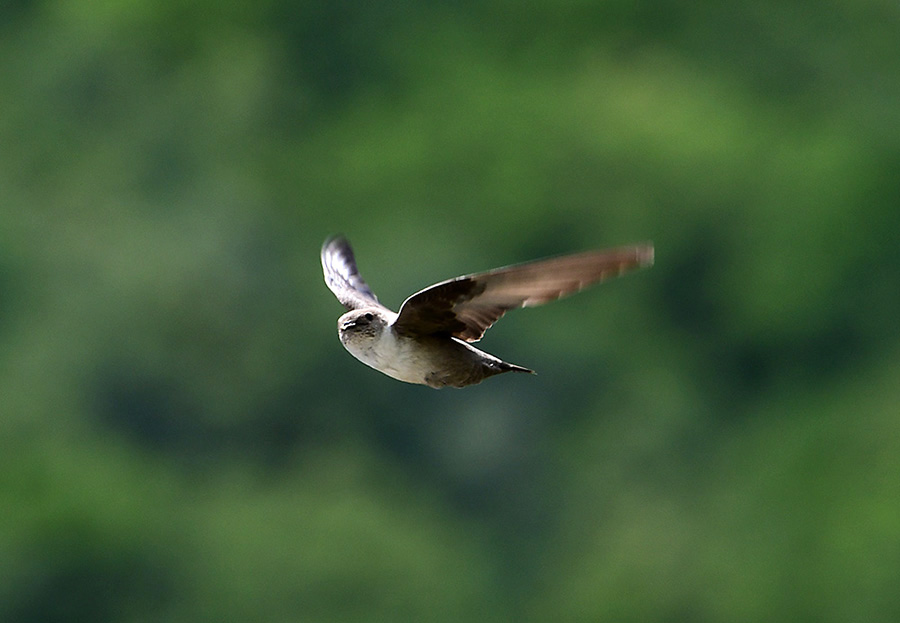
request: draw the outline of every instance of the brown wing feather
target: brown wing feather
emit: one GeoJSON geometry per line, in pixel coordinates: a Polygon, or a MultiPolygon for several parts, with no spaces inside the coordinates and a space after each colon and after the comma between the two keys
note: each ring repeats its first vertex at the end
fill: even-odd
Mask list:
{"type": "Polygon", "coordinates": [[[381,307],[375,295],[359,274],[352,249],[348,241],[344,237],[336,236],[326,240],[321,250],[321,260],[325,282],[341,303],[349,310],[367,307],[381,307]]]}
{"type": "Polygon", "coordinates": [[[413,295],[404,302],[394,326],[397,331],[418,334],[446,333],[470,342],[480,340],[485,331],[510,309],[543,304],[577,292],[589,286],[632,269],[651,265],[653,261],[653,246],[648,244],[601,251],[594,251],[521,264],[457,278],[436,284],[413,295]]]}

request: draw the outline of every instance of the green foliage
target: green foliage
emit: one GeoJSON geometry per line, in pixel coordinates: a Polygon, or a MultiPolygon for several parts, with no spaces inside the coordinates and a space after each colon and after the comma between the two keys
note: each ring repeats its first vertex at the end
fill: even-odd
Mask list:
{"type": "Polygon", "coordinates": [[[0,11],[0,403],[0,619],[14,621],[183,621],[243,619],[282,621],[462,620],[893,621],[900,615],[900,505],[897,501],[899,326],[900,54],[895,42],[900,13],[894,2],[714,5],[667,2],[411,3],[76,2],[13,3],[0,11]],[[386,304],[396,307],[412,290],[450,276],[546,255],[653,239],[657,266],[547,308],[510,314],[486,336],[485,349],[539,371],[537,378],[501,377],[457,393],[402,385],[355,363],[337,343],[334,323],[341,310],[321,281],[318,245],[336,231],[352,239],[365,277],[386,304]]]}

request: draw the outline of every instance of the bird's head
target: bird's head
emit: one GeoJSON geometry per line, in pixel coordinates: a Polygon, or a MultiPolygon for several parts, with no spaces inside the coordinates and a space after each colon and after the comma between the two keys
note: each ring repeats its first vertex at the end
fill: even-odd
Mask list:
{"type": "Polygon", "coordinates": [[[388,323],[387,319],[382,311],[376,308],[364,308],[353,310],[342,315],[338,321],[338,328],[341,341],[345,343],[350,342],[357,342],[375,339],[381,335],[388,323]]]}

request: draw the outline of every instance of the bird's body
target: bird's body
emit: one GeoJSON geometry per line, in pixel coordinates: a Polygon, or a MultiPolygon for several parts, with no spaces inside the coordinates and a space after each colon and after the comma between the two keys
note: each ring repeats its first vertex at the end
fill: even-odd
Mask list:
{"type": "Polygon", "coordinates": [[[548,302],[629,269],[653,263],[653,248],[649,245],[630,247],[603,252],[591,252],[518,265],[452,279],[427,288],[409,297],[396,313],[382,305],[359,275],[351,248],[344,238],[331,238],[324,243],[321,256],[326,283],[349,311],[339,318],[338,327],[341,343],[354,357],[371,367],[401,381],[439,388],[447,386],[460,387],[478,383],[491,376],[511,371],[534,373],[527,368],[508,363],[468,344],[480,339],[484,332],[509,309],[548,302]]]}
{"type": "Polygon", "coordinates": [[[339,323],[339,333],[342,344],[355,358],[393,378],[405,382],[440,387],[448,386],[461,387],[479,382],[488,377],[508,371],[533,372],[525,368],[507,363],[454,337],[427,335],[413,337],[396,332],[391,325],[398,315],[391,312],[387,314],[380,310],[369,310],[363,309],[343,315],[339,323]],[[362,328],[366,323],[381,325],[380,330],[368,331],[362,328]],[[365,313],[372,315],[372,319],[367,321],[365,313]]]}

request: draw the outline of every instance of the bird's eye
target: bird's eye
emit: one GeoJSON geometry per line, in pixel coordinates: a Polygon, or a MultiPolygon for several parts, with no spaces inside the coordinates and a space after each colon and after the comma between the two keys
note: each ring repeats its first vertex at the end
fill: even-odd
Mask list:
{"type": "Polygon", "coordinates": [[[374,317],[372,313],[366,313],[365,312],[364,317],[366,321],[370,321],[373,320],[374,317]]]}

